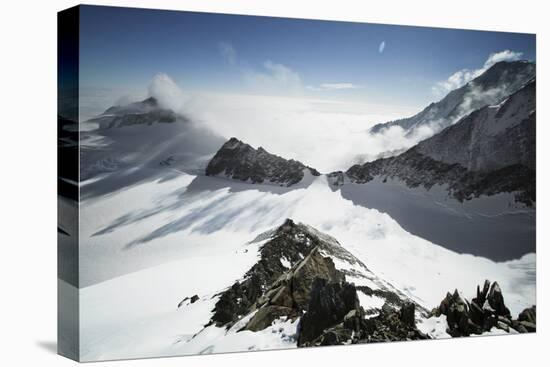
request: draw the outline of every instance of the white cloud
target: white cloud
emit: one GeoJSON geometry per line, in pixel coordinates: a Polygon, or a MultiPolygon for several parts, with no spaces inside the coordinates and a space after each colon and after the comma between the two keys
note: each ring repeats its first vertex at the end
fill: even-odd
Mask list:
{"type": "Polygon", "coordinates": [[[362,88],[362,87],[352,83],[323,83],[318,86],[309,86],[305,87],[309,90],[314,91],[331,91],[336,90],[357,89],[362,88]]]}
{"type": "Polygon", "coordinates": [[[386,44],[385,41],[382,41],[379,46],[378,51],[379,53],[383,53],[385,49],[386,44]]]}
{"type": "Polygon", "coordinates": [[[480,69],[463,69],[454,73],[446,80],[437,83],[431,90],[437,95],[443,95],[455,89],[459,88],[480,75],[495,64],[501,61],[513,61],[518,60],[524,55],[520,52],[516,52],[509,50],[503,50],[503,51],[491,54],[480,69]]]}
{"type": "Polygon", "coordinates": [[[247,83],[258,92],[263,93],[269,93],[298,94],[302,92],[304,88],[300,75],[290,68],[282,64],[272,62],[269,60],[262,63],[263,71],[247,71],[244,76],[247,83]]]}
{"type": "Polygon", "coordinates": [[[155,97],[162,107],[171,109],[174,111],[181,111],[187,99],[181,88],[166,74],[160,73],[155,76],[148,87],[148,93],[150,97],[155,97]]]}
{"type": "Polygon", "coordinates": [[[226,62],[231,65],[235,65],[236,63],[237,57],[237,53],[235,49],[231,43],[229,42],[219,42],[218,47],[219,51],[225,61],[226,62]]]}
{"type": "Polygon", "coordinates": [[[521,59],[523,53],[519,52],[516,52],[508,50],[505,50],[500,52],[491,54],[484,64],[484,68],[487,69],[489,68],[496,63],[500,62],[501,61],[515,61],[521,59]]]}
{"type": "Polygon", "coordinates": [[[375,123],[388,121],[411,114],[415,111],[401,107],[359,103],[329,101],[318,99],[294,98],[266,96],[217,94],[206,94],[199,98],[193,98],[193,116],[212,130],[227,138],[234,136],[256,147],[261,146],[270,152],[284,157],[296,159],[323,172],[330,172],[336,170],[345,170],[358,161],[358,155],[363,154],[362,158],[372,158],[388,150],[398,149],[410,146],[415,142],[405,137],[404,130],[392,130],[382,138],[372,136],[366,131],[375,123]]]}

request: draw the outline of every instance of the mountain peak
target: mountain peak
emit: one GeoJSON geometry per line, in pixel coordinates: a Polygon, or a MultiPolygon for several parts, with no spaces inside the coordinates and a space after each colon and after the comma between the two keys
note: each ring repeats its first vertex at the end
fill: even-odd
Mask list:
{"type": "Polygon", "coordinates": [[[465,116],[477,109],[500,102],[503,98],[512,94],[521,88],[535,76],[536,68],[534,63],[529,61],[501,61],[496,63],[480,75],[463,86],[450,92],[440,101],[430,104],[414,116],[375,125],[368,132],[373,133],[378,133],[392,126],[400,126],[409,134],[413,134],[416,128],[426,126],[436,133],[453,124],[465,116]]]}
{"type": "Polygon", "coordinates": [[[206,176],[221,176],[251,183],[256,184],[265,182],[282,186],[290,186],[296,184],[301,181],[304,177],[305,172],[309,171],[310,175],[317,176],[321,174],[314,169],[306,166],[300,162],[293,160],[288,160],[268,152],[261,147],[256,149],[236,138],[232,137],[221,147],[209,163],[206,169],[206,176]]]}
{"type": "Polygon", "coordinates": [[[509,92],[506,94],[511,94],[535,75],[535,63],[525,60],[520,61],[501,61],[494,64],[483,73],[473,80],[471,82],[472,84],[483,87],[484,89],[497,88],[508,88],[509,92]],[[510,86],[506,87],[508,83],[510,86]]]}
{"type": "Polygon", "coordinates": [[[153,107],[158,107],[158,100],[154,97],[149,97],[139,103],[146,105],[153,107]]]}

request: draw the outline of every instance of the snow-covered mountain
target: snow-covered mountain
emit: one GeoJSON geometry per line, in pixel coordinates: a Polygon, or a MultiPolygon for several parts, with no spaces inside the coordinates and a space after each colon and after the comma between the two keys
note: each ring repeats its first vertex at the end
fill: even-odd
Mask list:
{"type": "Polygon", "coordinates": [[[311,176],[319,176],[319,172],[312,168],[306,166],[300,162],[292,159],[288,160],[273,154],[271,154],[261,147],[255,149],[251,146],[233,137],[223,145],[209,163],[206,169],[206,175],[211,176],[220,176],[253,183],[269,183],[284,186],[291,186],[298,183],[303,180],[306,175],[311,176]]]}
{"type": "Polygon", "coordinates": [[[494,105],[507,96],[512,94],[521,88],[535,76],[535,64],[527,61],[501,61],[492,66],[482,74],[461,87],[452,91],[439,101],[431,104],[417,114],[411,117],[374,125],[369,131],[373,134],[380,133],[385,129],[394,126],[398,126],[404,129],[407,135],[411,135],[419,128],[426,127],[436,133],[453,124],[473,111],[488,105],[494,105]]]}
{"type": "Polygon", "coordinates": [[[453,250],[484,256],[497,260],[507,260],[535,250],[535,204],[536,200],[535,147],[536,83],[534,79],[519,90],[495,104],[483,107],[462,118],[459,122],[394,157],[380,159],[351,167],[345,172],[336,172],[329,175],[333,188],[340,191],[344,197],[352,200],[357,204],[383,211],[395,219],[408,231],[453,250]]]}
{"type": "Polygon", "coordinates": [[[127,105],[117,106],[113,106],[109,108],[99,116],[88,120],[88,123],[97,123],[100,128],[111,128],[145,124],[146,125],[151,125],[155,123],[171,123],[177,120],[188,121],[186,117],[177,114],[170,109],[162,108],[154,97],[150,97],[142,101],[131,103],[127,105]]]}
{"type": "Polygon", "coordinates": [[[80,180],[92,183],[80,192],[82,196],[95,196],[105,194],[128,186],[140,181],[158,178],[166,179],[178,171],[192,172],[203,171],[208,162],[225,139],[198,122],[161,106],[155,98],[150,97],[140,102],[131,103],[127,105],[110,107],[101,115],[80,124],[85,128],[80,134],[80,180]]]}
{"type": "Polygon", "coordinates": [[[72,225],[79,230],[79,290],[67,279],[60,280],[63,287],[79,293],[80,356],[83,361],[273,349],[342,344],[531,332],[536,330],[535,198],[534,193],[535,80],[522,80],[535,68],[531,63],[498,63],[477,79],[485,97],[470,101],[476,108],[460,117],[453,114],[479,87],[471,83],[455,106],[443,115],[460,120],[403,153],[325,175],[290,157],[280,157],[231,137],[228,141],[195,120],[161,107],[154,97],[124,106],[115,106],[81,126],[80,170],[80,221],[72,225]],[[501,87],[512,92],[487,105],[501,87]]]}
{"type": "Polygon", "coordinates": [[[346,171],[346,175],[355,183],[367,183],[376,177],[397,178],[403,181],[410,187],[422,186],[428,189],[435,185],[447,185],[449,194],[461,201],[484,195],[493,195],[504,192],[515,194],[517,201],[530,206],[535,202],[535,145],[536,83],[533,79],[519,90],[495,105],[484,107],[476,110],[434,136],[423,141],[407,151],[397,156],[353,166],[346,171]]]}

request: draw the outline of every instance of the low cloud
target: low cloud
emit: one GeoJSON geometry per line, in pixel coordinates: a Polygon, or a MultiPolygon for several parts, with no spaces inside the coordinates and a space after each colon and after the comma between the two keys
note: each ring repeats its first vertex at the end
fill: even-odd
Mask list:
{"type": "Polygon", "coordinates": [[[235,49],[231,43],[229,42],[220,42],[218,45],[218,49],[224,61],[230,65],[235,65],[237,60],[237,53],[235,49]]]}
{"type": "Polygon", "coordinates": [[[181,111],[187,99],[181,88],[166,74],[160,73],[155,76],[148,87],[148,93],[150,97],[156,98],[161,106],[165,108],[171,109],[174,111],[181,111]]]}
{"type": "Polygon", "coordinates": [[[356,85],[352,83],[323,83],[318,86],[309,86],[305,87],[309,90],[314,91],[330,91],[341,90],[358,89],[363,87],[356,85]]]}
{"type": "Polygon", "coordinates": [[[442,96],[453,90],[461,87],[480,75],[495,64],[501,61],[515,61],[521,59],[523,54],[520,52],[516,52],[509,50],[504,50],[490,55],[481,68],[477,69],[463,69],[454,73],[446,80],[438,82],[432,89],[434,94],[442,96]]]}

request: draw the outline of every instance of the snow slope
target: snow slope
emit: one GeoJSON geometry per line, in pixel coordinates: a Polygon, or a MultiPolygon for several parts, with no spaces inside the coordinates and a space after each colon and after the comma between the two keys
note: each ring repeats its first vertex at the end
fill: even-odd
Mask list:
{"type": "MultiPolygon", "coordinates": [[[[303,185],[296,189],[250,184],[220,178],[181,174],[166,180],[148,181],[97,199],[83,200],[81,207],[81,246],[80,250],[81,282],[85,287],[81,292],[81,350],[83,360],[140,357],[293,347],[292,338],[296,325],[285,321],[259,333],[225,331],[213,326],[206,328],[189,343],[183,343],[208,322],[218,292],[240,278],[257,258],[257,244],[248,243],[256,236],[280,224],[286,217],[308,224],[334,237],[374,273],[429,310],[438,304],[448,291],[459,288],[467,298],[473,296],[476,286],[486,279],[500,282],[507,306],[514,315],[535,303],[535,254],[528,254],[517,260],[499,263],[480,257],[455,253],[406,232],[389,215],[357,205],[329,187],[326,176],[315,177],[308,186],[303,185]],[[177,305],[183,298],[195,294],[199,296],[201,300],[178,309],[177,305]]],[[[376,303],[375,299],[361,299],[365,304],[376,303]]]]}

